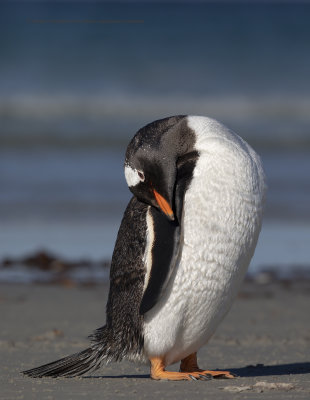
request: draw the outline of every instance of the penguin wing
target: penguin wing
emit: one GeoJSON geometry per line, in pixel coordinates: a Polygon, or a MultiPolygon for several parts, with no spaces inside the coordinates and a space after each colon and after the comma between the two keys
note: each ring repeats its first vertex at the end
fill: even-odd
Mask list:
{"type": "Polygon", "coordinates": [[[170,220],[155,208],[139,201],[136,197],[132,197],[125,211],[119,230],[112,258],[110,274],[110,287],[107,306],[107,324],[120,320],[124,325],[129,318],[131,327],[135,326],[136,332],[140,330],[142,315],[151,309],[159,299],[167,284],[176,264],[179,245],[180,229],[177,223],[170,220]]]}
{"type": "Polygon", "coordinates": [[[149,206],[144,203],[139,201],[136,197],[132,197],[125,211],[118,233],[112,257],[110,273],[110,287],[107,306],[107,324],[120,320],[122,324],[126,324],[131,319],[131,325],[139,326],[140,320],[139,309],[142,297],[145,277],[145,268],[144,257],[147,240],[147,226],[146,217],[149,206]]]}
{"type": "Polygon", "coordinates": [[[148,211],[147,220],[147,235],[148,241],[144,258],[146,269],[146,277],[147,283],[140,306],[140,314],[144,314],[152,308],[153,308],[161,296],[167,285],[177,263],[179,250],[180,234],[180,226],[175,222],[170,220],[154,207],[150,206],[148,211]]]}

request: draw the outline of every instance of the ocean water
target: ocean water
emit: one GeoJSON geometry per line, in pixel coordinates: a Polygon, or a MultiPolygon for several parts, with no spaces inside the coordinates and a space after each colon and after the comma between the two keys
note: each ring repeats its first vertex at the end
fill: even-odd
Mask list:
{"type": "Polygon", "coordinates": [[[288,270],[295,266],[309,268],[310,218],[310,2],[270,2],[130,3],[22,1],[0,3],[0,257],[19,257],[41,249],[46,249],[68,259],[88,258],[92,260],[110,259],[119,224],[130,195],[123,174],[123,159],[127,144],[137,130],[150,121],[173,114],[194,114],[211,116],[224,122],[252,145],[262,157],[269,187],[263,228],[250,271],[273,267],[279,270],[288,270]]]}
{"type": "Polygon", "coordinates": [[[55,145],[60,146],[125,145],[133,132],[150,121],[164,116],[184,113],[210,115],[230,125],[253,143],[266,147],[285,148],[310,146],[309,130],[310,122],[310,50],[310,2],[288,2],[229,2],[115,3],[91,2],[14,1],[0,3],[0,46],[1,50],[0,81],[1,144],[14,146],[55,145]]]}

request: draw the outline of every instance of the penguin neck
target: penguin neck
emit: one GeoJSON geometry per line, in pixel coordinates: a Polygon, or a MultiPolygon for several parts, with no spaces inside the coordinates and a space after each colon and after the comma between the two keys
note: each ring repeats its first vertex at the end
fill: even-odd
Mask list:
{"type": "Polygon", "coordinates": [[[196,150],[186,154],[178,158],[177,163],[177,173],[175,189],[174,194],[175,214],[180,225],[181,224],[183,213],[184,202],[185,194],[191,182],[193,177],[193,173],[199,154],[196,150]]]}

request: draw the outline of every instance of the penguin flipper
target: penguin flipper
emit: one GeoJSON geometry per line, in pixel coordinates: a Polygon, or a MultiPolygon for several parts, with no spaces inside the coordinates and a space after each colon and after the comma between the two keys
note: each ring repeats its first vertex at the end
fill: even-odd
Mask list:
{"type": "Polygon", "coordinates": [[[141,301],[139,313],[142,315],[149,311],[157,303],[167,285],[177,263],[179,250],[180,234],[180,227],[178,223],[169,219],[154,207],[150,207],[149,212],[152,219],[153,237],[153,242],[150,247],[151,255],[151,263],[148,282],[141,301]]]}

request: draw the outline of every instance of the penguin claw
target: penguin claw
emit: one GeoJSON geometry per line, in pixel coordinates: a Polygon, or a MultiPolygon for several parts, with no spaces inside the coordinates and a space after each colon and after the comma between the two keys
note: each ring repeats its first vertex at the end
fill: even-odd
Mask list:
{"type": "Polygon", "coordinates": [[[197,381],[198,379],[194,376],[190,374],[189,375],[189,376],[192,380],[197,381]]]}
{"type": "Polygon", "coordinates": [[[203,380],[207,381],[205,380],[209,380],[213,379],[212,375],[210,374],[199,374],[199,379],[203,380]]]}

